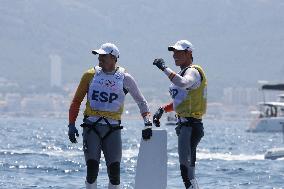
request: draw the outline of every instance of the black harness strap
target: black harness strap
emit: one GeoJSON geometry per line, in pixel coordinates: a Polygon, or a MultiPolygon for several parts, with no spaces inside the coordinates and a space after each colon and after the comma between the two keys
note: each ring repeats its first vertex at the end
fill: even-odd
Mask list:
{"type": "Polygon", "coordinates": [[[115,126],[115,127],[111,125],[107,119],[103,117],[104,120],[107,124],[109,128],[109,130],[105,135],[105,136],[101,138],[103,140],[109,136],[110,134],[116,130],[124,129],[123,128],[123,126],[120,126],[121,122],[119,119],[119,126],[115,126]]]}
{"type": "Polygon", "coordinates": [[[181,126],[190,127],[191,127],[195,124],[193,123],[198,123],[202,122],[202,119],[199,119],[191,117],[184,117],[188,120],[185,122],[181,122],[180,117],[178,117],[179,121],[178,121],[177,125],[181,126]]]}
{"type": "Polygon", "coordinates": [[[119,122],[118,126],[114,126],[110,124],[108,120],[104,117],[100,117],[97,121],[91,124],[83,122],[85,123],[81,124],[81,127],[85,128],[89,128],[88,129],[87,133],[89,134],[92,131],[94,131],[100,139],[101,141],[101,142],[105,139],[113,132],[116,130],[124,129],[122,128],[124,127],[120,125],[121,123],[120,119],[119,122]],[[107,133],[102,137],[100,133],[99,132],[96,127],[97,127],[98,123],[102,120],[104,120],[106,123],[109,129],[107,133]]]}

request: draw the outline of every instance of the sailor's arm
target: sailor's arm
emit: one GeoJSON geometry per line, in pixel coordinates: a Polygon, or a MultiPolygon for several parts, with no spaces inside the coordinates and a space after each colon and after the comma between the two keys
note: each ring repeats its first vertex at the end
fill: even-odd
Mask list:
{"type": "Polygon", "coordinates": [[[199,73],[196,69],[190,68],[187,69],[183,77],[179,74],[177,74],[165,65],[165,63],[163,59],[159,58],[154,60],[153,65],[155,65],[156,66],[166,74],[173,84],[179,87],[184,88],[189,88],[194,86],[195,88],[195,85],[200,85],[201,79],[201,77],[199,73]]]}
{"type": "Polygon", "coordinates": [[[167,67],[163,72],[166,74],[173,84],[179,87],[185,88],[189,88],[196,84],[197,83],[201,81],[200,75],[197,70],[193,68],[189,68],[184,75],[185,76],[181,76],[181,75],[174,72],[174,71],[167,67]]]}
{"type": "Polygon", "coordinates": [[[148,122],[150,122],[150,110],[147,102],[143,95],[139,89],[137,85],[135,80],[134,79],[129,73],[125,73],[124,83],[124,87],[130,94],[137,104],[140,110],[141,115],[143,118],[145,123],[148,122]]]}
{"type": "Polygon", "coordinates": [[[78,86],[72,101],[69,110],[69,124],[75,124],[80,108],[80,106],[86,94],[87,94],[90,81],[91,75],[90,77],[90,73],[86,72],[87,73],[84,73],[78,86]]]}
{"type": "Polygon", "coordinates": [[[155,126],[160,127],[160,120],[164,112],[167,112],[165,113],[173,111],[173,103],[168,103],[170,104],[167,104],[163,106],[159,107],[159,108],[155,113],[153,116],[153,122],[155,126]]]}
{"type": "Polygon", "coordinates": [[[124,87],[130,94],[133,98],[137,104],[140,110],[141,115],[143,118],[145,127],[143,128],[142,132],[142,136],[143,140],[148,140],[151,138],[152,134],[152,123],[150,119],[150,112],[148,104],[146,100],[140,91],[134,79],[130,74],[126,73],[125,76],[124,83],[124,87]]]}
{"type": "Polygon", "coordinates": [[[170,103],[165,105],[161,107],[166,113],[173,111],[173,102],[170,103]]]}

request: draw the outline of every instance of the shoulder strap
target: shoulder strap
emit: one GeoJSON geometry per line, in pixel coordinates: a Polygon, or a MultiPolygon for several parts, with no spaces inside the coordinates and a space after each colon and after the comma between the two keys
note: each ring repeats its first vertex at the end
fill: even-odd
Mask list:
{"type": "Polygon", "coordinates": [[[182,71],[180,75],[183,76],[184,76],[184,75],[187,70],[188,69],[192,67],[190,66],[187,67],[182,71]]]}
{"type": "Polygon", "coordinates": [[[122,73],[125,73],[125,68],[118,66],[117,68],[117,72],[118,71],[122,73]]]}
{"type": "Polygon", "coordinates": [[[102,71],[101,70],[102,68],[98,66],[96,66],[94,67],[95,71],[96,72],[102,71]]]}
{"type": "Polygon", "coordinates": [[[201,78],[201,82],[202,82],[204,78],[203,77],[202,73],[201,72],[198,68],[193,66],[192,68],[196,69],[198,72],[201,78]]]}
{"type": "MultiPolygon", "coordinates": [[[[117,71],[118,71],[124,74],[126,72],[125,68],[119,66],[117,67],[117,71]]],[[[128,91],[124,86],[123,88],[123,89],[125,96],[128,92],[128,91]]]]}
{"type": "Polygon", "coordinates": [[[198,72],[201,78],[201,83],[203,80],[203,76],[198,68],[197,68],[193,66],[189,66],[183,70],[180,75],[183,76],[184,76],[184,75],[187,70],[187,69],[192,68],[196,69],[198,72]]]}

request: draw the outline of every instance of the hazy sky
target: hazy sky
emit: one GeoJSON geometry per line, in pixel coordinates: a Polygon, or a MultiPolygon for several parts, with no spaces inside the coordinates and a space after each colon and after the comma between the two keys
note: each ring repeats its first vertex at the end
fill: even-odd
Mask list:
{"type": "Polygon", "coordinates": [[[154,58],[162,57],[171,68],[179,70],[174,66],[171,53],[167,51],[167,46],[174,43],[180,39],[187,39],[193,43],[195,47],[194,55],[195,63],[204,66],[209,82],[209,94],[218,95],[218,91],[227,86],[254,86],[257,80],[284,81],[284,0],[186,0],[174,1],[166,0],[146,1],[138,0],[134,1],[128,0],[114,1],[40,0],[0,0],[0,44],[1,48],[0,57],[0,76],[25,84],[49,85],[50,68],[49,59],[50,54],[58,54],[63,60],[63,83],[72,82],[78,82],[83,72],[97,63],[97,58],[89,52],[94,48],[98,48],[103,42],[112,42],[118,45],[121,53],[119,63],[127,69],[136,79],[141,86],[155,89],[159,86],[164,86],[160,90],[167,91],[168,79],[151,65],[154,58]]]}

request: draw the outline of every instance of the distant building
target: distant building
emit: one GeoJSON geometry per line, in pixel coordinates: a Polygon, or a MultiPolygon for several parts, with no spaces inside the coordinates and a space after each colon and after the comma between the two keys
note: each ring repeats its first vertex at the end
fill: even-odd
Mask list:
{"type": "Polygon", "coordinates": [[[9,93],[7,94],[6,94],[5,98],[6,108],[7,106],[7,111],[12,112],[16,112],[21,111],[21,102],[22,98],[20,94],[16,93],[9,93]]]}
{"type": "Polygon", "coordinates": [[[0,77],[0,90],[7,89],[14,89],[20,86],[18,84],[17,82],[14,82],[2,77],[0,77]]]}
{"type": "Polygon", "coordinates": [[[4,112],[7,111],[7,105],[5,101],[1,101],[0,99],[0,112],[4,112]]]}
{"type": "Polygon", "coordinates": [[[33,95],[23,98],[21,105],[22,106],[22,110],[26,112],[40,112],[49,111],[53,111],[53,99],[48,95],[33,95]]]}
{"type": "Polygon", "coordinates": [[[240,87],[236,88],[228,87],[230,88],[224,88],[223,91],[223,100],[224,104],[229,105],[256,105],[261,99],[261,92],[256,88],[244,88],[240,87]]]}
{"type": "Polygon", "coordinates": [[[61,58],[60,56],[55,54],[56,55],[51,55],[49,56],[50,60],[50,65],[51,67],[50,72],[51,70],[50,75],[50,83],[51,87],[61,87],[62,81],[62,76],[61,69],[62,63],[61,58]]]}
{"type": "Polygon", "coordinates": [[[205,116],[208,118],[221,118],[223,115],[225,110],[223,109],[225,109],[222,103],[216,103],[212,102],[214,103],[208,103],[207,106],[207,110],[205,116]]]}
{"type": "Polygon", "coordinates": [[[33,95],[26,97],[24,97],[21,104],[22,108],[23,111],[28,112],[46,112],[51,111],[62,112],[66,112],[68,109],[69,101],[64,98],[64,96],[56,94],[36,94],[38,95],[33,95]]]}

